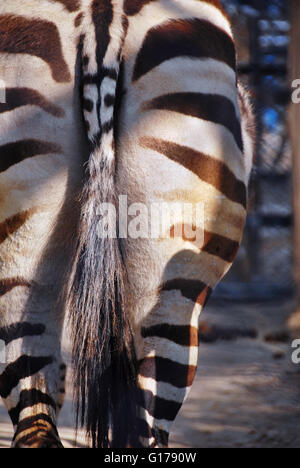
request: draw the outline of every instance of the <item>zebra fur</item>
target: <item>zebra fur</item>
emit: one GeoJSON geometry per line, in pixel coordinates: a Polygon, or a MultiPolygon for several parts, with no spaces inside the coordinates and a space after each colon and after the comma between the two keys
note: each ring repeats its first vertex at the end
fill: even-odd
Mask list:
{"type": "Polygon", "coordinates": [[[229,21],[218,0],[27,0],[11,0],[0,5],[0,79],[6,80],[6,103],[0,103],[0,337],[6,342],[7,361],[0,373],[0,394],[15,426],[14,447],[62,447],[57,431],[57,414],[63,401],[61,335],[65,316],[71,325],[78,425],[85,425],[93,447],[166,447],[172,424],[190,390],[197,368],[199,315],[216,285],[230,268],[241,242],[247,209],[247,189],[252,162],[254,121],[247,94],[237,82],[235,47],[229,21]],[[120,195],[128,195],[129,217],[137,216],[140,205],[150,213],[152,204],[204,204],[203,243],[185,235],[185,216],[177,213],[170,229],[160,233],[158,237],[102,237],[97,230],[102,218],[101,203],[115,204],[120,195]]]}

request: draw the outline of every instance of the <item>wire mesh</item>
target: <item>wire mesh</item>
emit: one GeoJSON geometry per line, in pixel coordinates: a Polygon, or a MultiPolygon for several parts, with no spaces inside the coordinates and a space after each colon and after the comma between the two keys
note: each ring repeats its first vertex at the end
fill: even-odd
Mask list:
{"type": "Polygon", "coordinates": [[[293,292],[292,268],[293,264],[292,239],[293,220],[292,205],[292,157],[288,133],[287,117],[290,100],[290,87],[288,81],[288,60],[290,25],[289,20],[289,2],[281,0],[234,0],[223,2],[231,17],[238,49],[240,76],[242,80],[252,91],[257,121],[257,146],[250,188],[249,214],[243,243],[235,263],[227,278],[216,290],[216,297],[235,299],[269,300],[278,297],[290,297],[293,292]]]}

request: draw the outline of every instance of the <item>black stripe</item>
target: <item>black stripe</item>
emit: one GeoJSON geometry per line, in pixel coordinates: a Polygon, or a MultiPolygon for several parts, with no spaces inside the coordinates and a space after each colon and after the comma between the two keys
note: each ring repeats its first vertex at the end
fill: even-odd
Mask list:
{"type": "Polygon", "coordinates": [[[192,148],[168,141],[151,137],[140,137],[140,145],[145,148],[153,150],[180,164],[198,176],[203,181],[211,185],[221,192],[230,200],[241,205],[246,209],[247,203],[247,189],[245,183],[237,178],[227,165],[209,155],[203,153],[192,148]]]}
{"type": "Polygon", "coordinates": [[[18,385],[20,380],[31,376],[35,374],[51,363],[53,363],[53,359],[51,356],[43,357],[32,357],[23,355],[14,362],[8,365],[5,370],[0,376],[0,396],[3,398],[7,398],[10,394],[13,389],[18,385]]]}
{"type": "Polygon", "coordinates": [[[96,37],[97,45],[96,51],[97,63],[99,67],[102,65],[104,57],[110,42],[110,36],[109,29],[113,19],[113,9],[112,5],[111,0],[94,0],[92,4],[92,17],[95,28],[96,37]]]}
{"type": "Polygon", "coordinates": [[[5,171],[12,166],[19,163],[24,160],[38,155],[50,154],[54,154],[61,153],[61,149],[58,145],[53,143],[40,141],[40,140],[29,139],[27,140],[21,140],[16,142],[10,143],[0,146],[0,173],[5,171]]]}
{"type": "Polygon", "coordinates": [[[170,280],[165,283],[161,289],[165,291],[180,290],[182,295],[187,298],[195,302],[197,301],[199,295],[205,290],[207,286],[202,282],[198,280],[193,280],[181,278],[175,278],[177,279],[170,280]]]}
{"type": "Polygon", "coordinates": [[[61,46],[61,42],[59,32],[57,26],[53,22],[13,15],[0,15],[0,52],[11,54],[27,54],[39,57],[48,64],[52,72],[52,78],[58,82],[71,82],[71,75],[68,66],[64,59],[61,46]]]}
{"type": "Polygon", "coordinates": [[[22,437],[18,440],[18,443],[16,448],[25,446],[29,447],[34,444],[37,440],[37,435],[38,437],[41,433],[41,429],[43,429],[45,433],[46,432],[44,427],[38,425],[39,429],[37,429],[22,437]]]}
{"type": "Polygon", "coordinates": [[[6,327],[0,328],[0,339],[5,341],[6,345],[11,342],[20,338],[28,336],[40,336],[45,332],[46,328],[44,324],[33,324],[26,322],[21,322],[19,323],[15,323],[10,325],[6,327]]]}
{"type": "Polygon", "coordinates": [[[163,323],[158,325],[154,325],[150,327],[142,327],[141,333],[143,338],[152,337],[158,337],[167,339],[179,345],[188,347],[191,346],[198,346],[199,342],[198,337],[198,329],[189,325],[172,325],[165,323],[163,323]]]}
{"type": "Polygon", "coordinates": [[[143,390],[142,407],[148,411],[150,415],[157,419],[164,419],[168,421],[174,421],[175,418],[180,409],[182,404],[171,400],[167,400],[160,397],[154,395],[151,391],[147,390],[143,390]]]}
{"type": "Polygon", "coordinates": [[[169,433],[161,429],[157,429],[155,432],[156,441],[158,441],[160,446],[166,447],[166,448],[168,447],[169,433]]]}
{"type": "Polygon", "coordinates": [[[152,436],[152,429],[144,419],[137,419],[137,430],[140,437],[149,438],[153,437],[152,436]]]}
{"type": "Polygon", "coordinates": [[[192,366],[187,364],[182,364],[171,360],[167,358],[158,356],[146,358],[141,362],[139,372],[143,377],[155,379],[157,383],[158,382],[162,382],[170,384],[177,388],[183,388],[191,386],[196,372],[196,366],[192,366]]]}
{"type": "Polygon", "coordinates": [[[228,238],[217,234],[205,231],[204,236],[204,244],[201,250],[212,255],[216,256],[229,263],[233,262],[235,258],[239,248],[239,243],[228,238]]]}
{"type": "Polygon", "coordinates": [[[223,126],[229,130],[233,136],[240,150],[243,152],[243,145],[240,120],[237,118],[234,105],[229,99],[223,96],[214,94],[208,94],[188,92],[181,93],[177,93],[160,96],[144,104],[143,107],[146,110],[151,110],[155,109],[172,111],[198,118],[203,120],[212,122],[223,126]]]}
{"type": "Polygon", "coordinates": [[[108,107],[113,107],[115,103],[115,96],[113,95],[107,94],[104,99],[105,106],[108,107]]]}
{"type": "Polygon", "coordinates": [[[29,390],[23,390],[20,394],[19,402],[17,406],[9,411],[9,414],[12,421],[13,425],[18,425],[20,413],[26,408],[29,408],[37,404],[44,404],[53,407],[56,411],[56,404],[52,398],[48,395],[40,391],[35,389],[29,390]]]}
{"type": "Polygon", "coordinates": [[[101,66],[98,73],[96,74],[85,74],[82,79],[82,83],[85,85],[95,84],[94,85],[98,86],[102,79],[106,78],[107,77],[113,80],[117,81],[118,77],[118,75],[115,69],[110,69],[102,67],[101,66]]]}
{"type": "Polygon", "coordinates": [[[110,132],[114,127],[114,118],[113,118],[107,122],[103,123],[102,124],[102,134],[105,134],[110,132]]]}
{"type": "Polygon", "coordinates": [[[87,98],[83,98],[82,103],[82,105],[83,109],[89,112],[92,112],[93,110],[94,105],[93,101],[87,98]]]}
{"type": "Polygon", "coordinates": [[[228,34],[213,24],[205,20],[195,18],[184,20],[174,20],[166,22],[149,30],[137,58],[134,69],[133,80],[137,80],[142,76],[165,61],[182,56],[197,58],[208,58],[221,61],[236,71],[236,56],[234,43],[228,34]]]}

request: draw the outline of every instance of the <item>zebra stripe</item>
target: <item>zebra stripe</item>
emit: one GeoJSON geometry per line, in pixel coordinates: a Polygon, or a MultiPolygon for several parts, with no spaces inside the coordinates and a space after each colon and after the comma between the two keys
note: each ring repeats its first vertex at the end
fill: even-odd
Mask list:
{"type": "Polygon", "coordinates": [[[199,346],[198,328],[188,325],[172,325],[168,323],[161,323],[163,324],[154,325],[150,327],[142,327],[141,332],[143,338],[152,337],[158,337],[166,339],[182,346],[190,347],[191,346],[199,346]]]}
{"type": "Polygon", "coordinates": [[[30,287],[30,283],[23,278],[19,277],[15,277],[13,278],[9,278],[0,280],[0,297],[3,296],[11,291],[15,288],[20,287],[24,287],[28,288],[30,287]]]}
{"type": "Polygon", "coordinates": [[[52,0],[54,1],[62,4],[66,9],[68,11],[71,13],[76,12],[80,7],[80,1],[78,0],[52,0]]]}
{"type": "Polygon", "coordinates": [[[20,107],[28,105],[37,106],[49,113],[55,117],[63,118],[65,115],[65,111],[57,105],[53,104],[46,99],[42,94],[35,90],[27,88],[6,88],[6,103],[0,103],[0,113],[8,112],[20,107]]]}
{"type": "Polygon", "coordinates": [[[138,54],[134,69],[133,77],[133,81],[136,81],[144,75],[165,61],[181,56],[185,56],[197,58],[211,58],[223,62],[235,71],[236,69],[236,59],[235,48],[232,40],[229,35],[219,28],[207,21],[195,18],[190,20],[175,20],[158,26],[148,32],[142,47],[138,54]]]}
{"type": "Polygon", "coordinates": [[[200,93],[173,93],[175,94],[163,95],[158,97],[149,102],[144,103],[143,108],[145,110],[154,110],[152,109],[164,110],[176,112],[208,121],[221,125],[226,128],[232,133],[241,152],[243,152],[243,147],[240,122],[236,116],[234,107],[231,101],[225,97],[217,95],[212,95],[200,93]]]}
{"type": "Polygon", "coordinates": [[[54,143],[30,139],[10,143],[0,146],[0,173],[5,171],[11,167],[17,164],[26,159],[31,158],[38,155],[48,154],[52,154],[61,153],[62,151],[61,147],[54,143]]]}
{"type": "Polygon", "coordinates": [[[170,384],[178,388],[183,388],[191,386],[195,376],[196,370],[196,366],[191,366],[183,365],[170,359],[165,358],[163,357],[158,356],[154,357],[145,358],[140,366],[139,374],[143,377],[155,377],[155,382],[165,382],[170,384]],[[155,370],[153,375],[153,369],[155,370]]]}
{"type": "Polygon", "coordinates": [[[149,390],[144,390],[143,392],[144,400],[144,404],[141,405],[146,409],[148,413],[156,419],[159,420],[163,419],[169,421],[174,421],[174,415],[177,415],[181,407],[181,403],[170,400],[156,396],[149,390]]]}
{"type": "Polygon", "coordinates": [[[31,448],[39,448],[41,444],[41,439],[43,443],[42,448],[50,448],[59,446],[62,447],[61,442],[60,444],[58,433],[56,428],[49,416],[41,413],[28,418],[24,419],[19,423],[17,431],[14,437],[14,446],[18,448],[28,447],[31,448]]]}
{"type": "Polygon", "coordinates": [[[40,336],[44,333],[46,328],[44,324],[40,323],[34,324],[26,322],[19,322],[10,325],[4,328],[0,328],[0,339],[4,341],[6,345],[10,343],[15,340],[28,336],[40,336]]]}
{"type": "Polygon", "coordinates": [[[0,53],[19,54],[27,54],[34,55],[42,59],[50,66],[52,72],[52,76],[54,80],[60,83],[69,82],[71,78],[70,72],[63,56],[59,33],[56,25],[51,22],[47,21],[26,18],[21,16],[9,15],[0,15],[0,53]]]}
{"type": "Polygon", "coordinates": [[[83,13],[81,13],[83,12],[79,13],[76,17],[74,21],[74,24],[75,28],[79,28],[77,27],[81,26],[83,19],[83,13]]]}
{"type": "Polygon", "coordinates": [[[50,406],[56,411],[56,404],[52,398],[47,394],[35,389],[31,389],[29,390],[23,390],[20,394],[19,402],[17,406],[9,411],[10,417],[14,426],[18,425],[20,413],[27,408],[31,408],[38,404],[42,404],[50,406]]]}
{"type": "Polygon", "coordinates": [[[150,149],[162,154],[185,167],[197,175],[203,181],[213,186],[230,200],[241,205],[246,209],[247,201],[247,190],[244,182],[237,179],[227,166],[211,157],[193,149],[160,139],[148,137],[141,137],[140,144],[143,148],[150,149]]]}
{"type": "Polygon", "coordinates": [[[133,16],[139,13],[144,7],[145,6],[151,2],[155,1],[157,0],[125,0],[124,5],[124,10],[125,14],[129,16],[133,16]]]}
{"type": "Polygon", "coordinates": [[[20,229],[32,215],[35,211],[35,209],[31,209],[19,213],[8,218],[4,221],[0,223],[0,244],[2,243],[20,229]]]}
{"type": "Polygon", "coordinates": [[[181,278],[175,278],[177,279],[170,280],[165,283],[162,288],[165,291],[180,290],[182,295],[187,298],[192,300],[192,301],[196,302],[198,298],[201,293],[207,290],[207,286],[199,280],[192,280],[181,278]]]}
{"type": "Polygon", "coordinates": [[[0,396],[3,398],[7,398],[11,392],[18,384],[21,379],[32,376],[38,372],[46,366],[53,362],[53,358],[49,356],[47,357],[34,357],[23,355],[14,362],[8,365],[5,370],[0,376],[0,396]]]}

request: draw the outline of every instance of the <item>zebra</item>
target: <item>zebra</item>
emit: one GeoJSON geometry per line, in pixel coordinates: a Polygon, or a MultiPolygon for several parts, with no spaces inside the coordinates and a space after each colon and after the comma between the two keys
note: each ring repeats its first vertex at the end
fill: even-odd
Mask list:
{"type": "MultiPolygon", "coordinates": [[[[229,270],[240,245],[246,220],[248,186],[254,150],[255,123],[249,96],[237,78],[236,52],[230,22],[219,0],[8,0],[0,5],[0,79],[5,85],[5,102],[0,105],[0,337],[6,343],[6,364],[1,367],[0,393],[14,427],[13,448],[63,448],[57,429],[57,416],[63,403],[65,366],[62,362],[61,342],[63,326],[71,331],[77,425],[85,427],[92,447],[167,447],[170,429],[194,381],[198,356],[198,322],[200,313],[216,285],[229,270]],[[118,200],[125,196],[138,217],[140,205],[151,209],[152,204],[205,204],[201,244],[183,233],[184,218],[178,215],[166,235],[131,237],[119,234],[124,225],[119,221],[115,235],[99,235],[104,206],[113,206],[119,215],[118,200]]],[[[109,226],[115,215],[109,211],[106,219],[109,226]]]]}

